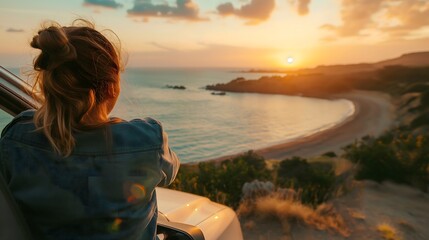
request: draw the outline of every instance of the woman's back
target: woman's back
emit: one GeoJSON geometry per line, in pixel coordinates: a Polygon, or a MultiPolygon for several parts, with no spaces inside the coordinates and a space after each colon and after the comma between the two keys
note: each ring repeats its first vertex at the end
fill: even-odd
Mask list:
{"type": "Polygon", "coordinates": [[[4,130],[0,144],[0,171],[8,184],[11,191],[21,208],[33,233],[43,239],[150,239],[155,236],[157,213],[155,186],[169,185],[177,173],[179,164],[175,154],[169,149],[166,135],[158,122],[152,119],[125,121],[118,121],[87,131],[74,131],[75,147],[69,156],[63,157],[54,152],[49,141],[41,131],[37,131],[33,122],[34,111],[28,111],[21,114],[4,130]]]}

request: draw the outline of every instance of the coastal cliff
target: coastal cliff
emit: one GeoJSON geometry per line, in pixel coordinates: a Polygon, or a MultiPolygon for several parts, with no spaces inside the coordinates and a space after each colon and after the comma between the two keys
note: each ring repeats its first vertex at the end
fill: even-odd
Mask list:
{"type": "Polygon", "coordinates": [[[326,97],[330,95],[351,90],[352,89],[350,85],[343,77],[323,75],[312,75],[274,76],[265,76],[255,80],[249,80],[242,78],[238,78],[224,84],[219,84],[206,86],[206,90],[255,93],[275,94],[298,95],[302,95],[312,97],[326,97]]]}

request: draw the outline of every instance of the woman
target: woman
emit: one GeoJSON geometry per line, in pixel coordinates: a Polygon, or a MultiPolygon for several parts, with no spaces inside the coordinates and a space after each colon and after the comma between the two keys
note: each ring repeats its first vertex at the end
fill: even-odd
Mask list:
{"type": "Polygon", "coordinates": [[[120,72],[121,68],[119,52],[108,39],[87,22],[83,21],[84,25],[65,27],[55,25],[41,29],[31,42],[31,46],[42,51],[34,60],[35,78],[34,93],[40,101],[40,107],[36,110],[26,111],[17,116],[3,131],[0,143],[0,174],[7,182],[10,190],[20,207],[36,239],[156,239],[157,208],[155,187],[168,185],[175,179],[179,166],[178,158],[169,148],[166,134],[158,121],[150,118],[128,121],[108,117],[116,102],[120,91],[120,72]]]}

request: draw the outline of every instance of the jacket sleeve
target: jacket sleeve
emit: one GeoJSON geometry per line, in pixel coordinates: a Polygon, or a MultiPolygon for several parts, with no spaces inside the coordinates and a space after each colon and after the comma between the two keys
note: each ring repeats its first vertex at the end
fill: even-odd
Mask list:
{"type": "Polygon", "coordinates": [[[161,128],[162,140],[162,144],[160,152],[160,162],[161,170],[163,175],[163,179],[161,181],[158,185],[159,186],[167,186],[171,184],[174,180],[175,179],[179,169],[180,164],[179,159],[175,153],[170,149],[168,142],[168,137],[167,133],[163,130],[162,126],[160,124],[161,128]]]}
{"type": "Polygon", "coordinates": [[[0,139],[0,178],[2,178],[7,182],[9,182],[10,178],[9,170],[8,170],[5,157],[3,146],[3,144],[0,139]]]}
{"type": "Polygon", "coordinates": [[[8,148],[6,144],[12,144],[10,142],[6,143],[6,139],[7,137],[6,135],[18,122],[32,120],[34,114],[34,110],[26,110],[15,116],[13,120],[6,125],[1,132],[0,143],[0,177],[3,177],[6,182],[9,182],[11,177],[10,174],[10,168],[8,168],[7,158],[6,160],[7,155],[6,152],[8,148]]]}

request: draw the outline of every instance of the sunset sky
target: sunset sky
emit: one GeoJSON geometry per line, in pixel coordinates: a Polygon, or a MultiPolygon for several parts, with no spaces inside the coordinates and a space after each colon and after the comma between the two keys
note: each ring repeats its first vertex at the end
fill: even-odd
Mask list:
{"type": "Polygon", "coordinates": [[[44,20],[53,20],[67,26],[74,19],[80,17],[93,21],[101,29],[107,28],[113,30],[121,40],[123,50],[128,58],[127,66],[132,67],[240,67],[263,68],[293,68],[312,67],[318,65],[371,62],[397,57],[403,53],[421,51],[429,51],[429,0],[72,0],[0,0],[0,65],[8,67],[18,67],[31,64],[32,57],[37,51],[30,49],[29,42],[44,20]]]}

